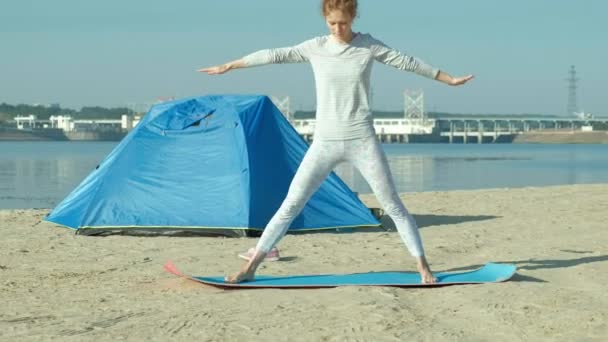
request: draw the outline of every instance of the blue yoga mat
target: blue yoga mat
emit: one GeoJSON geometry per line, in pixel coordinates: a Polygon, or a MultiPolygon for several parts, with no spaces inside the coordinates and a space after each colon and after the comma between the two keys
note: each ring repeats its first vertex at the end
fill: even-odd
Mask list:
{"type": "Polygon", "coordinates": [[[287,276],[268,276],[260,275],[253,281],[236,284],[225,283],[223,276],[217,277],[207,277],[186,275],[179,271],[173,263],[167,262],[164,267],[168,272],[208,285],[224,288],[325,288],[343,286],[385,286],[402,287],[435,286],[502,282],[511,278],[515,273],[516,269],[515,265],[507,264],[489,263],[476,270],[464,272],[445,272],[433,273],[438,280],[437,284],[422,284],[418,272],[376,272],[348,274],[303,275],[287,276]]]}

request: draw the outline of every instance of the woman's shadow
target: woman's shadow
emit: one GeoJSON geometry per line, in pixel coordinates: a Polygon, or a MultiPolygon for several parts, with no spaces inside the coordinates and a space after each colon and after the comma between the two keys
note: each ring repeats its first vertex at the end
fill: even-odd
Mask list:
{"type": "MultiPolygon", "coordinates": [[[[585,256],[580,258],[570,259],[545,259],[541,260],[535,259],[503,261],[497,261],[495,262],[504,263],[515,264],[519,270],[527,270],[548,269],[573,267],[582,264],[608,261],[608,255],[600,255],[598,256],[585,256]]],[[[419,227],[420,228],[434,226],[456,224],[465,222],[489,220],[500,217],[487,215],[467,216],[424,215],[413,215],[419,227]]],[[[381,223],[382,230],[391,231],[396,229],[394,222],[388,215],[386,215],[379,209],[374,208],[372,211],[381,223]]],[[[510,280],[515,281],[546,282],[545,280],[520,274],[517,274],[510,280]]],[[[474,270],[484,266],[479,264],[443,270],[446,272],[457,272],[474,270]]],[[[561,250],[563,252],[575,254],[588,254],[595,253],[592,251],[561,250]]]]}
{"type": "MultiPolygon", "coordinates": [[[[608,255],[599,255],[597,256],[587,256],[579,258],[569,259],[536,259],[518,260],[496,261],[496,262],[516,265],[518,270],[533,270],[544,269],[567,268],[589,263],[602,262],[608,261],[608,255]]],[[[547,281],[534,277],[517,274],[510,280],[517,281],[542,282],[547,282],[547,281]]],[[[484,265],[472,265],[468,266],[453,268],[445,270],[445,272],[455,272],[468,271],[482,267],[484,265]]],[[[595,253],[592,251],[584,251],[562,250],[560,251],[564,252],[580,254],[595,253]]]]}

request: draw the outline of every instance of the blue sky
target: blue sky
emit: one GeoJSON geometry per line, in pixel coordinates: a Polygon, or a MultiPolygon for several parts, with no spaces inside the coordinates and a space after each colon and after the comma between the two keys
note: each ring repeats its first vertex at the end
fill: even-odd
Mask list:
{"type": "MultiPolygon", "coordinates": [[[[313,36],[328,34],[316,0],[163,0],[111,0],[97,1],[75,0],[2,0],[0,7],[0,103],[59,103],[64,107],[77,108],[90,105],[124,106],[130,103],[153,102],[160,97],[181,97],[214,93],[244,93],[290,95],[293,109],[313,109],[315,105],[314,81],[308,64],[270,66],[248,69],[213,77],[194,72],[198,68],[232,60],[259,49],[294,45],[313,36]]],[[[402,110],[403,92],[407,88],[425,90],[427,110],[460,113],[539,113],[565,115],[567,102],[567,78],[570,65],[576,65],[579,78],[578,104],[582,110],[601,115],[608,115],[607,79],[608,43],[607,0],[518,0],[504,1],[482,0],[360,0],[360,15],[353,30],[372,34],[394,48],[418,57],[454,75],[475,74],[477,78],[466,87],[454,88],[379,64],[375,65],[372,80],[375,109],[402,110]]]]}

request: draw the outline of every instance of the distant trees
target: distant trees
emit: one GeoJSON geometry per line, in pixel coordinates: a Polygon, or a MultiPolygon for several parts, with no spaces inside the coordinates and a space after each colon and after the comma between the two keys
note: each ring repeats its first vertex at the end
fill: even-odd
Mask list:
{"type": "Polygon", "coordinates": [[[62,114],[66,115],[70,115],[75,111],[58,107],[35,106],[31,105],[21,104],[17,105],[13,105],[2,103],[0,106],[0,113],[4,116],[9,116],[9,120],[19,115],[35,115],[42,119],[47,119],[52,115],[58,115],[62,114]]]}
{"type": "Polygon", "coordinates": [[[6,123],[8,121],[12,119],[12,118],[9,114],[0,112],[0,125],[2,125],[6,123]]]}
{"type": "Polygon", "coordinates": [[[126,114],[130,111],[126,108],[107,108],[97,106],[93,107],[84,107],[74,116],[82,119],[98,119],[102,118],[111,119],[120,119],[123,114],[126,114]]]}

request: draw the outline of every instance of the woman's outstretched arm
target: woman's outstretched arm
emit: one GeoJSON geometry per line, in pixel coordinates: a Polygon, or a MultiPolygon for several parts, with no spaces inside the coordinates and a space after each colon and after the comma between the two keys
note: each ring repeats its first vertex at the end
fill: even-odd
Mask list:
{"type": "Polygon", "coordinates": [[[434,67],[415,57],[404,54],[388,46],[381,41],[369,36],[370,42],[370,46],[376,60],[384,64],[392,66],[399,69],[413,72],[425,77],[439,81],[449,85],[456,86],[464,84],[473,78],[473,75],[469,75],[462,77],[453,77],[445,72],[434,67]]]}
{"type": "Polygon", "coordinates": [[[282,48],[259,50],[240,59],[223,64],[205,68],[198,69],[197,72],[204,72],[210,75],[222,74],[228,71],[235,69],[258,66],[270,64],[297,63],[307,62],[309,59],[310,52],[314,44],[314,40],[309,40],[295,46],[282,48]]]}

